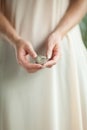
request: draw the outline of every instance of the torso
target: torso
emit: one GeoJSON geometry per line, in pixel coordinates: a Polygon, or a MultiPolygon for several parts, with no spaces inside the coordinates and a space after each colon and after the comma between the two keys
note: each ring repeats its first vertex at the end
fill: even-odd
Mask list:
{"type": "MultiPolygon", "coordinates": [[[[36,42],[36,44],[37,44],[44,40],[49,33],[54,29],[56,25],[64,14],[68,6],[69,2],[69,0],[14,0],[8,1],[10,0],[5,0],[4,7],[5,7],[5,14],[11,22],[11,23],[15,28],[18,33],[25,39],[27,40],[31,40],[31,42],[36,42]]],[[[4,2],[3,0],[2,1],[4,2]]]]}

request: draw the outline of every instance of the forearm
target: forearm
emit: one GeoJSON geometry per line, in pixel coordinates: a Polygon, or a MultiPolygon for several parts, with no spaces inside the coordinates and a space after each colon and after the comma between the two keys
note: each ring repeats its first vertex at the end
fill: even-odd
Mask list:
{"type": "Polygon", "coordinates": [[[76,24],[80,22],[80,21],[84,16],[86,14],[87,8],[87,0],[71,0],[71,2],[64,16],[59,23],[55,30],[56,32],[57,30],[58,34],[60,34],[63,39],[64,34],[65,36],[69,30],[73,28],[76,24]]]}
{"type": "Polygon", "coordinates": [[[8,39],[12,45],[15,45],[17,40],[19,39],[19,36],[17,34],[15,30],[12,26],[4,15],[0,12],[0,31],[1,35],[3,35],[6,39],[7,37],[7,41],[8,39]]]}

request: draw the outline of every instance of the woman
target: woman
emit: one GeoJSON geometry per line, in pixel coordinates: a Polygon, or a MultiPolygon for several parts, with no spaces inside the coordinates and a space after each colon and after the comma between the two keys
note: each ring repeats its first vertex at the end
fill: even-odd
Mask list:
{"type": "Polygon", "coordinates": [[[1,35],[0,42],[0,130],[87,130],[87,83],[86,79],[87,75],[87,51],[83,43],[80,32],[78,24],[85,14],[87,9],[87,0],[10,0],[1,0],[0,7],[0,31],[1,35]],[[33,59],[37,57],[37,55],[45,55],[49,60],[43,65],[31,62],[31,58],[33,59]]]}

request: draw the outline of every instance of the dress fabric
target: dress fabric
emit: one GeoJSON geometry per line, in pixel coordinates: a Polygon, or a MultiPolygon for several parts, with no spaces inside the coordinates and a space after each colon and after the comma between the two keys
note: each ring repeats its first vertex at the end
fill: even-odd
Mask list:
{"type": "MultiPolygon", "coordinates": [[[[56,65],[49,69],[50,68],[43,69],[35,73],[30,74],[23,68],[17,63],[15,52],[14,48],[9,44],[7,40],[0,38],[0,130],[87,130],[87,51],[83,43],[80,32],[79,25],[76,25],[73,29],[69,31],[63,39],[60,45],[61,49],[62,56],[58,61],[56,65]]],[[[34,48],[38,54],[45,54],[45,40],[52,30],[54,29],[65,13],[67,9],[69,4],[69,0],[2,0],[1,4],[3,12],[9,21],[16,30],[19,35],[25,40],[31,42],[34,48]]]]}

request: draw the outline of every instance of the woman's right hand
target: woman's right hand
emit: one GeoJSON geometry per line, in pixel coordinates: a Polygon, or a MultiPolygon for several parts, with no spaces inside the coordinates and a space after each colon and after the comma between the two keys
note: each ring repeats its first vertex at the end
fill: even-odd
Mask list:
{"type": "Polygon", "coordinates": [[[37,57],[37,55],[32,46],[31,43],[27,42],[22,39],[19,39],[16,43],[15,45],[16,55],[17,60],[20,65],[26,69],[29,73],[33,73],[39,71],[42,67],[42,65],[34,63],[30,63],[29,58],[31,56],[33,58],[37,57]]]}

